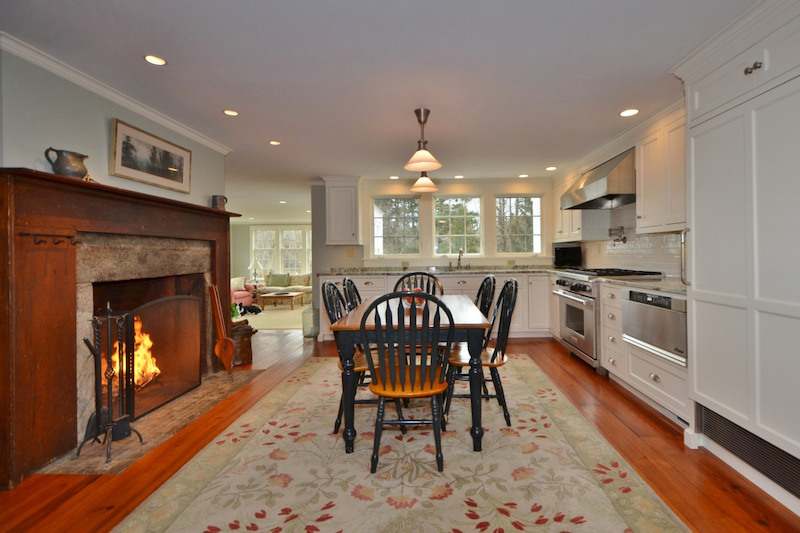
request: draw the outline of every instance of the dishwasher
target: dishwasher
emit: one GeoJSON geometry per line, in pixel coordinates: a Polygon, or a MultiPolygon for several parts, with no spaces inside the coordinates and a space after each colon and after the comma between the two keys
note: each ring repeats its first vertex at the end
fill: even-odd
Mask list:
{"type": "Polygon", "coordinates": [[[686,300],[631,290],[624,294],[622,304],[622,340],[665,360],[683,367],[687,366],[686,300]]]}

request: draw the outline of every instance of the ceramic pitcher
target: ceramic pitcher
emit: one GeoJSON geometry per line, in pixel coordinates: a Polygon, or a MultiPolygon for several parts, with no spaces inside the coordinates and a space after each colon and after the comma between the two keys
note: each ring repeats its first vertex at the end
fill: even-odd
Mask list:
{"type": "Polygon", "coordinates": [[[46,158],[51,165],[54,174],[78,178],[83,178],[87,175],[88,171],[83,161],[89,156],[70,151],[55,149],[51,147],[44,152],[46,158]],[[55,153],[55,159],[51,158],[51,153],[55,153]]]}

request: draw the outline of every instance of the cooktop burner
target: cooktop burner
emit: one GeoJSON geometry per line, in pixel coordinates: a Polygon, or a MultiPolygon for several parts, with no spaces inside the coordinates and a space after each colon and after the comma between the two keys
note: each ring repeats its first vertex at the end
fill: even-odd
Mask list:
{"type": "Polygon", "coordinates": [[[570,272],[580,274],[591,276],[606,277],[622,277],[626,276],[649,277],[661,277],[663,273],[654,271],[645,271],[611,268],[597,268],[578,267],[574,268],[565,269],[566,272],[570,272]]]}

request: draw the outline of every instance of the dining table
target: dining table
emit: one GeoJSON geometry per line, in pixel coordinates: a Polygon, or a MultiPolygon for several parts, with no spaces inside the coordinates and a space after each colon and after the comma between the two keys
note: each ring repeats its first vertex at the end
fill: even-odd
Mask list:
{"type": "MultiPolygon", "coordinates": [[[[481,420],[481,406],[483,379],[480,356],[483,345],[484,336],[491,327],[491,323],[467,295],[441,295],[440,300],[450,309],[455,327],[454,342],[466,342],[470,358],[469,383],[471,407],[471,433],[474,451],[480,451],[482,437],[484,432],[481,420]]],[[[354,424],[354,402],[357,383],[353,359],[357,345],[364,341],[370,343],[376,341],[376,328],[371,316],[365,324],[366,339],[361,339],[361,327],[362,317],[372,301],[377,297],[373,296],[365,299],[347,314],[332,324],[330,328],[334,335],[342,365],[342,387],[348,393],[343,394],[344,428],[343,435],[346,453],[353,453],[356,434],[354,424]]],[[[442,328],[441,335],[444,341],[449,328],[442,328]]]]}

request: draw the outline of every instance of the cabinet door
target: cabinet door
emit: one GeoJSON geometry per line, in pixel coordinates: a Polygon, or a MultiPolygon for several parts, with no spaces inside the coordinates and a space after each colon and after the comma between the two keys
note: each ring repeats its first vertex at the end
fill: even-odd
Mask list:
{"type": "Polygon", "coordinates": [[[529,330],[547,331],[549,327],[550,288],[549,277],[546,275],[527,275],[528,295],[527,320],[527,326],[529,330]]]}
{"type": "Polygon", "coordinates": [[[358,213],[359,206],[357,185],[342,184],[330,185],[326,184],[326,244],[331,245],[355,245],[360,244],[360,237],[358,213]]]}
{"type": "Polygon", "coordinates": [[[676,231],[685,228],[685,200],[686,182],[685,169],[686,164],[685,151],[685,118],[681,117],[665,125],[636,143],[636,184],[637,190],[636,213],[636,233],[650,233],[676,231]]]}
{"type": "Polygon", "coordinates": [[[800,401],[800,393],[795,378],[800,372],[800,358],[796,357],[796,332],[800,327],[800,288],[788,281],[800,262],[800,249],[793,245],[800,222],[800,213],[795,204],[800,192],[800,180],[795,179],[800,163],[797,141],[800,137],[800,77],[698,126],[690,131],[690,203],[691,207],[689,321],[691,373],[694,399],[793,455],[800,455],[800,426],[797,422],[796,406],[800,401]]]}

